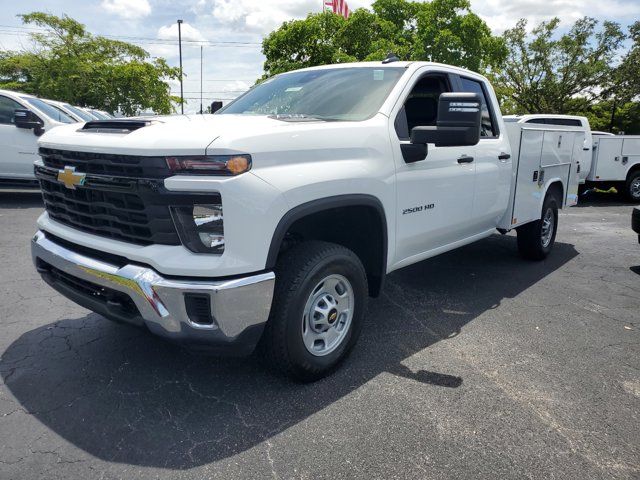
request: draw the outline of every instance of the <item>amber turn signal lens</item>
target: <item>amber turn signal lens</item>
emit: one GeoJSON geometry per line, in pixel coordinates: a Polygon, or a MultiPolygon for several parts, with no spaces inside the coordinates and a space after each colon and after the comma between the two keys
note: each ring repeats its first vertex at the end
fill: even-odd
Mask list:
{"type": "Polygon", "coordinates": [[[248,159],[246,156],[232,156],[227,162],[226,166],[228,171],[235,175],[248,171],[250,167],[248,159]]]}

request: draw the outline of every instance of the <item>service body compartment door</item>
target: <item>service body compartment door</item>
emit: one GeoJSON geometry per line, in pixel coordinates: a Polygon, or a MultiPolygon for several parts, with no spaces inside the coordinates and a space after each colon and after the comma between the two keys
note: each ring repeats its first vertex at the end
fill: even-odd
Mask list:
{"type": "Polygon", "coordinates": [[[566,191],[566,206],[573,206],[578,204],[578,193],[581,177],[584,178],[578,170],[579,163],[579,159],[584,158],[584,146],[586,133],[582,131],[575,133],[573,144],[573,152],[569,167],[569,176],[566,191]]]}
{"type": "Polygon", "coordinates": [[[539,208],[541,197],[542,188],[539,183],[540,173],[540,162],[543,150],[545,132],[538,129],[522,129],[521,133],[519,162],[518,160],[513,206],[513,212],[511,222],[512,226],[519,225],[537,219],[540,215],[539,208]]]}
{"type": "Polygon", "coordinates": [[[601,137],[598,141],[594,156],[594,160],[591,173],[587,179],[594,181],[610,181],[623,180],[626,175],[626,169],[621,160],[623,144],[623,137],[601,137]]]}

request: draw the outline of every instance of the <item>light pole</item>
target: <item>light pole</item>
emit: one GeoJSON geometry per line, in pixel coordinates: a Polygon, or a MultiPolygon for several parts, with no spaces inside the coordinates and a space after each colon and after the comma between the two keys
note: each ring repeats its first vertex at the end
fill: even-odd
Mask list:
{"type": "Polygon", "coordinates": [[[201,44],[200,55],[201,64],[200,81],[200,114],[203,114],[203,47],[201,44]]]}
{"type": "Polygon", "coordinates": [[[177,21],[178,26],[179,44],[179,55],[180,77],[181,109],[181,113],[184,114],[184,107],[183,84],[183,76],[182,55],[181,32],[181,25],[183,22],[183,20],[179,19],[177,21]]]}

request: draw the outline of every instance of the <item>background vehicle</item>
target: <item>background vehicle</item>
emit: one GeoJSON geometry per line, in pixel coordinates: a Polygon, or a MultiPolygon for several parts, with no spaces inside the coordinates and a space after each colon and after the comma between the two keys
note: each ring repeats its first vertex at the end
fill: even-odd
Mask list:
{"type": "Polygon", "coordinates": [[[5,90],[0,90],[0,186],[37,186],[33,170],[34,161],[38,158],[37,153],[38,149],[37,142],[38,136],[54,127],[75,122],[72,118],[38,98],[27,94],[5,90]]]}
{"type": "Polygon", "coordinates": [[[294,378],[312,381],[330,372],[350,352],[363,326],[367,297],[379,295],[387,273],[500,232],[517,229],[519,251],[528,259],[545,259],[554,245],[559,209],[577,202],[577,163],[584,141],[584,132],[569,126],[504,123],[491,85],[484,77],[464,69],[426,62],[373,62],[312,68],[279,75],[254,88],[213,115],[142,118],[99,122],[59,129],[45,135],[40,142],[42,160],[35,164],[46,207],[32,242],[33,261],[46,282],[72,300],[111,319],[144,325],[157,334],[196,348],[245,355],[259,345],[272,364],[294,378]]]}
{"type": "Polygon", "coordinates": [[[101,120],[108,120],[114,118],[106,112],[100,110],[92,109],[88,109],[89,113],[101,120]]]}
{"type": "Polygon", "coordinates": [[[640,204],[640,135],[617,135],[613,136],[595,136],[592,167],[587,178],[587,185],[597,186],[603,190],[613,186],[630,201],[640,204]]]}
{"type": "Polygon", "coordinates": [[[553,115],[533,114],[518,116],[505,116],[505,121],[514,121],[522,123],[534,123],[550,125],[565,125],[577,128],[585,132],[584,154],[580,164],[580,183],[585,185],[585,188],[596,187],[602,190],[606,190],[613,186],[629,200],[635,202],[640,202],[640,136],[622,135],[616,135],[606,132],[591,132],[589,123],[586,117],[563,115],[553,115]]]}

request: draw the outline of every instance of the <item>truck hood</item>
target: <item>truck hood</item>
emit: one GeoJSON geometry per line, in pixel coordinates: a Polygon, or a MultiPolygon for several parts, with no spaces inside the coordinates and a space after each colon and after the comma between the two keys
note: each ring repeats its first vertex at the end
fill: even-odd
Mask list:
{"type": "Polygon", "coordinates": [[[244,136],[262,135],[266,133],[295,128],[296,122],[286,122],[263,116],[235,115],[176,115],[174,116],[138,118],[150,122],[150,124],[127,133],[113,133],[101,131],[82,130],[84,124],[74,124],[58,127],[47,132],[39,139],[39,146],[58,149],[102,153],[151,156],[160,155],[204,155],[207,148],[217,138],[238,138],[244,136]]]}

